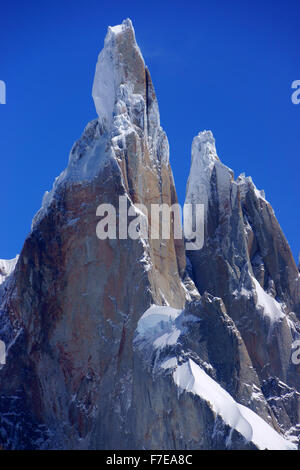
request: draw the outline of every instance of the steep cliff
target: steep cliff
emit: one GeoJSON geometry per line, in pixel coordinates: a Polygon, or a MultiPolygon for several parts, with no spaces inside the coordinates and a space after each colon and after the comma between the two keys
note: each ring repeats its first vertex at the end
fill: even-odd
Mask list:
{"type": "MultiPolygon", "coordinates": [[[[187,186],[186,202],[205,204],[205,243],[203,249],[187,252],[192,268],[193,278],[200,293],[208,292],[222,299],[228,312],[245,343],[253,367],[259,378],[262,393],[271,405],[276,416],[280,417],[278,423],[284,431],[288,431],[299,422],[299,365],[292,362],[293,342],[299,338],[299,322],[300,276],[288,244],[277,221],[272,208],[265,198],[264,192],[257,190],[250,177],[241,174],[235,181],[232,171],[221,162],[216,153],[215,142],[211,132],[204,131],[194,138],[192,146],[192,161],[190,175],[187,186]],[[282,384],[278,388],[278,380],[282,384]]],[[[299,433],[295,427],[291,432],[299,433]]]]}

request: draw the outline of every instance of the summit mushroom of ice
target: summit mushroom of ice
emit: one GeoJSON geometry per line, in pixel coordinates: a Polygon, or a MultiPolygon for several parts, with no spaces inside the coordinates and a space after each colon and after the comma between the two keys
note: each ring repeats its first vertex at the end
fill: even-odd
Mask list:
{"type": "Polygon", "coordinates": [[[139,48],[136,42],[134,29],[130,19],[125,19],[120,26],[109,27],[105,40],[103,49],[99,55],[94,80],[92,94],[99,119],[107,130],[111,123],[117,98],[120,94],[120,85],[127,85],[131,93],[139,94],[145,97],[145,64],[139,48]]]}

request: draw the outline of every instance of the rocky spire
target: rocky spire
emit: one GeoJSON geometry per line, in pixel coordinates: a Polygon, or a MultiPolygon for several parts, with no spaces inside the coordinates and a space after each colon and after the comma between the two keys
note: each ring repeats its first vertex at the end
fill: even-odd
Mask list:
{"type": "MultiPolygon", "coordinates": [[[[186,201],[194,203],[205,204],[206,217],[204,246],[201,250],[186,252],[192,266],[193,278],[201,295],[206,292],[223,299],[227,312],[235,323],[245,343],[253,367],[257,373],[261,383],[269,383],[277,379],[281,380],[285,387],[295,387],[291,400],[295,399],[300,389],[300,377],[299,368],[291,361],[292,345],[294,340],[299,337],[300,301],[300,277],[290,249],[270,204],[266,201],[264,192],[257,190],[251,178],[243,174],[234,180],[232,171],[220,162],[217,157],[211,133],[205,131],[193,140],[191,172],[188,183],[186,201]]],[[[292,421],[295,425],[299,417],[297,413],[292,415],[292,421]]],[[[273,393],[268,389],[266,399],[273,393]]]]}
{"type": "Polygon", "coordinates": [[[104,47],[99,56],[96,68],[92,93],[98,115],[100,120],[108,130],[111,124],[115,108],[116,102],[122,97],[122,93],[132,95],[140,95],[145,101],[145,66],[143,58],[136,42],[134,30],[130,19],[127,19],[120,25],[113,27],[109,27],[105,40],[104,47]]]}
{"type": "Polygon", "coordinates": [[[231,170],[221,163],[217,155],[215,140],[211,131],[202,131],[193,139],[192,146],[192,153],[190,173],[187,184],[186,195],[186,203],[192,203],[201,201],[204,205],[206,221],[209,202],[211,195],[211,180],[214,174],[218,181],[218,188],[221,192],[218,200],[223,201],[223,196],[222,192],[229,186],[233,176],[233,172],[231,170]]]}
{"type": "MultiPolygon", "coordinates": [[[[42,207],[35,218],[31,232],[25,242],[0,314],[0,336],[4,324],[8,351],[6,367],[1,370],[1,392],[11,413],[16,413],[14,397],[22,393],[22,410],[29,418],[16,434],[12,422],[9,431],[1,445],[16,448],[44,446],[55,448],[115,448],[121,444],[126,448],[143,447],[139,440],[150,430],[151,412],[147,412],[146,427],[139,434],[136,428],[144,406],[143,392],[137,403],[134,398],[138,388],[146,383],[142,363],[134,351],[133,341],[138,321],[151,304],[166,305],[180,309],[184,308],[186,291],[181,278],[186,266],[183,240],[175,240],[172,231],[169,240],[148,240],[141,237],[99,240],[96,234],[98,205],[105,203],[114,206],[119,221],[119,196],[124,197],[132,215],[139,213],[138,203],[148,208],[152,203],[172,205],[177,199],[172,172],[169,163],[169,147],[166,135],[160,126],[157,102],[151,79],[135,40],[131,22],[127,19],[123,24],[109,29],[97,66],[93,91],[98,118],[88,124],[81,138],[73,145],[67,167],[56,180],[51,191],[45,194],[42,207]],[[23,369],[27,371],[27,377],[19,371],[23,369]],[[39,433],[42,444],[37,444],[39,433]]],[[[159,446],[153,435],[153,446],[159,446]]],[[[1,403],[0,399],[0,429],[1,425],[1,403]]]]}
{"type": "MultiPolygon", "coordinates": [[[[154,127],[159,128],[160,125],[157,101],[149,72],[145,65],[143,57],[139,48],[136,42],[134,29],[130,19],[125,19],[122,24],[114,27],[109,27],[104,43],[104,47],[99,56],[96,68],[92,93],[100,123],[108,130],[110,129],[114,116],[122,116],[128,112],[133,123],[146,130],[149,126],[149,132],[154,127]]],[[[123,119],[124,129],[126,129],[126,120],[123,119]]]]}
{"type": "MultiPolygon", "coordinates": [[[[71,150],[68,166],[56,180],[51,191],[45,194],[42,208],[37,215],[9,281],[0,286],[0,339],[6,343],[6,364],[0,370],[0,447],[8,449],[254,449],[290,449],[296,446],[281,435],[298,422],[297,368],[289,365],[291,341],[297,338],[298,325],[289,308],[294,301],[290,277],[295,275],[283,237],[277,228],[271,209],[249,179],[242,177],[234,182],[232,172],[218,160],[212,133],[200,133],[193,141],[191,174],[188,185],[187,201],[206,204],[206,244],[201,252],[189,253],[191,270],[199,291],[185,272],[186,260],[183,241],[175,238],[172,229],[168,239],[148,239],[139,232],[135,236],[99,240],[96,235],[97,209],[103,203],[113,205],[119,222],[119,196],[123,197],[130,213],[144,217],[151,204],[173,205],[177,199],[169,158],[168,140],[161,126],[154,88],[136,41],[130,19],[110,29],[97,64],[93,92],[98,118],[91,122],[71,150]]],[[[13,266],[4,265],[6,275],[13,266]]]]}

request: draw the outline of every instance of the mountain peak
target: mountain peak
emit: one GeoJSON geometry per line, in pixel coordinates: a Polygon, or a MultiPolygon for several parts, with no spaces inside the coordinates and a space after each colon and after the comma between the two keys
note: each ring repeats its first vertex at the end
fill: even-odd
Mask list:
{"type": "Polygon", "coordinates": [[[145,99],[146,90],[145,65],[141,52],[136,42],[134,30],[130,19],[126,19],[120,25],[109,27],[105,40],[103,49],[99,55],[95,73],[92,94],[99,119],[106,129],[108,129],[112,121],[116,102],[120,96],[125,93],[141,95],[145,99]]]}
{"type": "Polygon", "coordinates": [[[185,202],[202,205],[189,220],[187,241],[196,235],[193,249],[189,248],[175,224],[178,200],[169,158],[168,138],[160,125],[158,104],[150,75],[137,44],[131,20],[126,20],[120,25],[110,27],[97,64],[93,92],[98,118],[89,123],[71,151],[68,166],[55,181],[52,190],[44,196],[42,207],[34,219],[32,230],[26,239],[18,260],[0,260],[0,449],[120,449],[171,449],[296,449],[300,441],[300,398],[299,349],[291,353],[300,336],[300,275],[272,209],[255,187],[250,177],[241,176],[234,181],[233,172],[219,160],[212,131],[202,131],[193,139],[191,168],[185,202]],[[158,218],[152,216],[153,209],[159,209],[158,218]]]}
{"type": "Polygon", "coordinates": [[[202,132],[201,130],[195,138],[198,142],[204,142],[202,143],[208,142],[215,143],[215,140],[212,131],[208,130],[203,130],[202,132]]]}
{"type": "Polygon", "coordinates": [[[194,137],[192,144],[192,155],[190,172],[187,185],[186,200],[187,203],[193,203],[197,194],[198,202],[203,203],[207,209],[207,207],[210,190],[210,180],[215,165],[219,160],[216,149],[215,140],[211,131],[204,130],[194,137]]]}
{"type": "Polygon", "coordinates": [[[108,29],[108,31],[116,35],[121,34],[125,32],[129,29],[130,30],[134,33],[134,29],[132,23],[132,21],[128,18],[124,20],[123,21],[121,24],[113,26],[109,26],[108,29]]]}

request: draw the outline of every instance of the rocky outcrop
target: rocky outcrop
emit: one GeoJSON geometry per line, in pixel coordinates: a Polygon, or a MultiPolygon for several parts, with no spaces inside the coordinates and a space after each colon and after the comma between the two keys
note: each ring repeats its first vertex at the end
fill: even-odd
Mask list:
{"type": "Polygon", "coordinates": [[[7,271],[0,292],[0,338],[7,344],[7,363],[0,371],[0,445],[7,449],[232,449],[296,448],[293,443],[282,436],[288,430],[287,438],[295,440],[298,414],[290,409],[298,400],[298,379],[289,378],[298,371],[290,363],[290,343],[297,337],[298,288],[290,253],[271,209],[249,180],[242,177],[234,183],[232,174],[217,158],[211,133],[202,134],[194,141],[192,166],[187,195],[187,202],[204,202],[206,209],[206,235],[204,248],[186,257],[182,238],[175,236],[174,224],[170,222],[170,237],[150,237],[155,222],[151,213],[152,204],[172,206],[177,199],[169,158],[168,140],[160,125],[158,106],[150,75],[137,44],[130,19],[109,29],[96,68],[93,93],[98,118],[90,123],[71,151],[67,168],[56,180],[51,191],[45,194],[42,207],[36,216],[14,270],[7,271]],[[99,205],[115,208],[116,236],[99,238],[99,205]],[[139,221],[128,238],[123,232],[138,215],[139,221]],[[273,401],[279,390],[282,405],[279,409],[273,401]],[[129,213],[125,223],[120,198],[129,213]],[[282,380],[277,387],[270,379],[282,380]]]}

